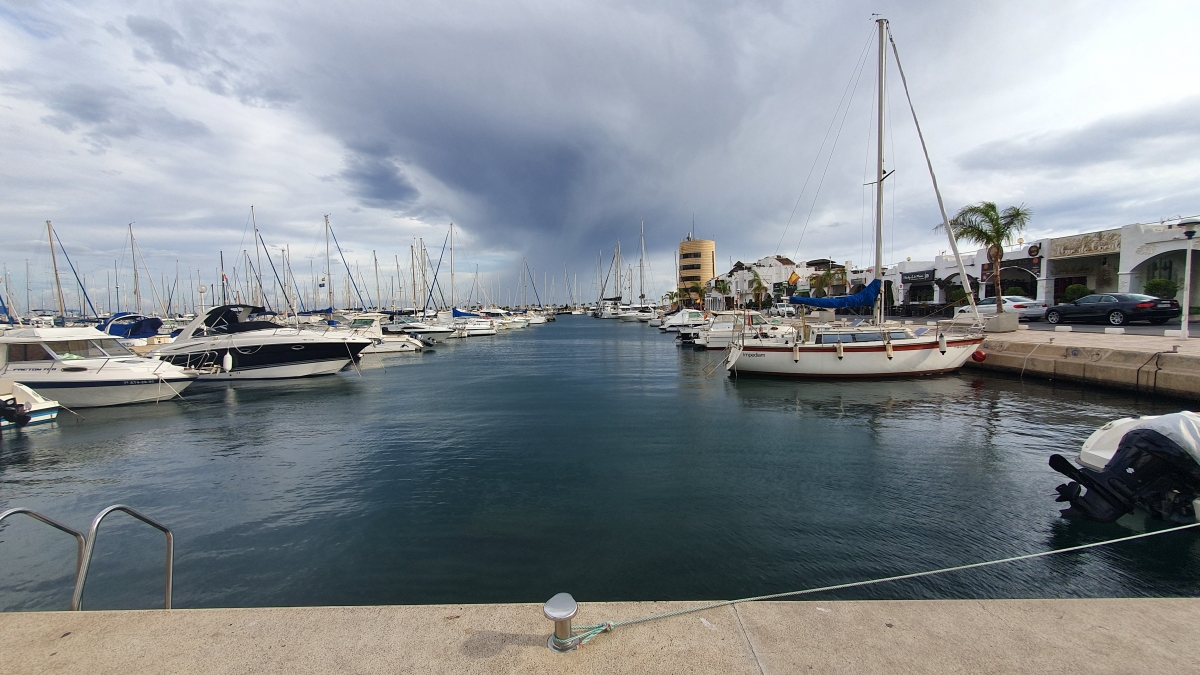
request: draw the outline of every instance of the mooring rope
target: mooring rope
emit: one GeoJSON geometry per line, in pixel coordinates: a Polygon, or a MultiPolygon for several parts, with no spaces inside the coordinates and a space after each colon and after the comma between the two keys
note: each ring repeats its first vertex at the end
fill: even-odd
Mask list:
{"type": "Polygon", "coordinates": [[[611,632],[617,628],[748,602],[761,601],[865,586],[894,581],[918,578],[940,574],[1078,551],[1150,537],[1186,529],[1200,527],[1200,522],[1191,524],[1060,549],[950,567],[882,578],[787,592],[764,595],[712,603],[705,605],[616,622],[611,622],[573,627],[574,636],[567,639],[554,638],[555,643],[564,648],[574,644],[583,645],[602,633],[611,632]]]}

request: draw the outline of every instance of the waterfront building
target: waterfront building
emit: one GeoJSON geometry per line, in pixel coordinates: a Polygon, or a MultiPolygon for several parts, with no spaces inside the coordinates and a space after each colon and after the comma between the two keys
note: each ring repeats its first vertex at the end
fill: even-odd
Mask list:
{"type": "Polygon", "coordinates": [[[679,267],[677,281],[677,289],[687,297],[695,283],[702,287],[706,286],[715,276],[715,241],[704,239],[694,239],[690,232],[685,239],[679,245],[679,267]]]}

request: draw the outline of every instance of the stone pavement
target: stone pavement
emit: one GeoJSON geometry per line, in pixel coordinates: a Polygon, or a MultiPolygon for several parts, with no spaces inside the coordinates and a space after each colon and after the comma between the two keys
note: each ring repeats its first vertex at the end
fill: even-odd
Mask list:
{"type": "MultiPolygon", "coordinates": [[[[545,645],[552,626],[536,604],[337,607],[0,613],[0,672],[30,675],[45,673],[196,673],[666,673],[727,674],[838,673],[1172,673],[1195,672],[1200,656],[1200,599],[1087,599],[1083,600],[820,601],[747,603],[617,629],[570,653],[552,653],[545,645]]],[[[581,603],[578,623],[616,621],[704,603],[581,603]]]]}

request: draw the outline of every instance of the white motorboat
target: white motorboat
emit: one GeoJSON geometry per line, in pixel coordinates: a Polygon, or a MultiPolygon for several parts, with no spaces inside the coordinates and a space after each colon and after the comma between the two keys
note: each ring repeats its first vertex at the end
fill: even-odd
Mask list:
{"type": "Polygon", "coordinates": [[[0,377],[9,378],[25,385],[47,399],[52,399],[69,408],[98,407],[171,399],[188,387],[198,376],[195,371],[154,359],[139,357],[120,344],[117,338],[90,328],[28,328],[9,331],[0,336],[0,346],[4,347],[0,377]]]}
{"type": "Polygon", "coordinates": [[[726,349],[737,335],[752,337],[781,337],[790,327],[777,323],[772,323],[757,311],[723,311],[714,313],[713,322],[699,329],[699,333],[693,341],[697,349],[718,350],[726,349]]]}
{"type": "Polygon", "coordinates": [[[17,428],[55,421],[60,408],[58,401],[46,399],[30,388],[7,378],[0,378],[0,429],[17,428]]]}
{"type": "Polygon", "coordinates": [[[381,328],[385,334],[395,334],[399,333],[413,335],[428,339],[434,342],[442,342],[453,334],[453,328],[446,326],[429,324],[418,320],[414,317],[404,316],[397,316],[391,322],[381,324],[381,328]]]}
{"type": "Polygon", "coordinates": [[[1200,511],[1200,416],[1193,412],[1183,411],[1166,415],[1119,419],[1103,425],[1084,442],[1078,457],[1078,468],[1060,454],[1051,455],[1049,466],[1072,480],[1057,487],[1057,502],[1067,502],[1069,507],[1061,511],[1063,516],[1084,518],[1109,523],[1139,508],[1156,519],[1179,525],[1197,522],[1200,511]]]}
{"type": "Polygon", "coordinates": [[[423,343],[411,336],[404,334],[385,334],[381,327],[381,321],[386,315],[381,313],[370,312],[354,315],[347,328],[352,334],[370,339],[372,343],[361,351],[359,355],[372,354],[386,354],[422,351],[424,347],[423,343]]]}
{"type": "Polygon", "coordinates": [[[663,319],[662,323],[658,326],[659,330],[666,332],[678,332],[681,326],[703,326],[709,319],[707,313],[701,310],[691,309],[682,309],[675,314],[663,319]]]}
{"type": "Polygon", "coordinates": [[[192,322],[169,344],[156,347],[149,354],[166,362],[199,370],[201,379],[222,380],[279,379],[333,374],[340,370],[373,341],[345,330],[316,331],[284,326],[256,318],[263,308],[248,305],[225,305],[212,308],[192,322]]]}

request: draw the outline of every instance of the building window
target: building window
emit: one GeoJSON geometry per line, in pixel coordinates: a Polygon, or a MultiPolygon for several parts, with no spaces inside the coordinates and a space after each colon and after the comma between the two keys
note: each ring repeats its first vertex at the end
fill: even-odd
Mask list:
{"type": "Polygon", "coordinates": [[[701,280],[700,276],[681,276],[680,279],[681,282],[697,282],[701,280]]]}
{"type": "Polygon", "coordinates": [[[689,264],[687,265],[681,265],[680,268],[682,270],[696,270],[701,269],[701,264],[689,264]]]}
{"type": "Polygon", "coordinates": [[[681,259],[692,258],[698,258],[702,257],[703,253],[701,252],[692,252],[690,253],[681,253],[680,256],[681,259]]]}

